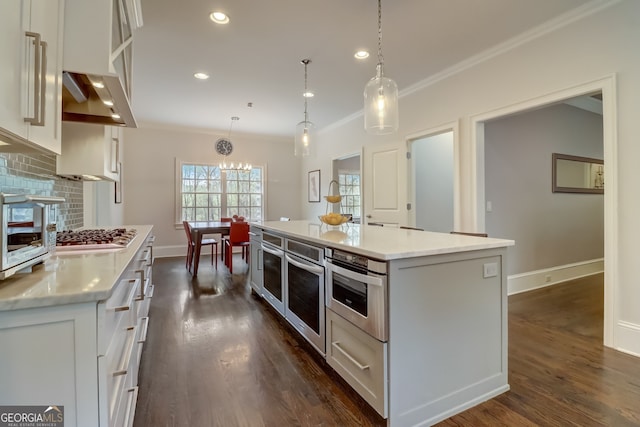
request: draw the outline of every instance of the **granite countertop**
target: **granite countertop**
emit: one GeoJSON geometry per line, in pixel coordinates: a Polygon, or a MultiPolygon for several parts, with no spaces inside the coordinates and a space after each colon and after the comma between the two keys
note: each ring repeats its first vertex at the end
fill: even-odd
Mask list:
{"type": "Polygon", "coordinates": [[[395,227],[382,227],[354,224],[346,224],[336,227],[311,221],[299,220],[297,221],[276,221],[254,222],[250,225],[266,230],[312,242],[325,246],[342,249],[373,258],[383,260],[391,260],[458,252],[478,250],[511,246],[515,244],[513,240],[489,238],[414,230],[402,229],[395,227]]]}
{"type": "Polygon", "coordinates": [[[64,251],[56,251],[42,264],[35,266],[31,273],[18,273],[0,282],[0,311],[106,300],[111,294],[114,286],[153,229],[151,225],[123,226],[128,229],[136,229],[137,233],[126,248],[64,251]]]}

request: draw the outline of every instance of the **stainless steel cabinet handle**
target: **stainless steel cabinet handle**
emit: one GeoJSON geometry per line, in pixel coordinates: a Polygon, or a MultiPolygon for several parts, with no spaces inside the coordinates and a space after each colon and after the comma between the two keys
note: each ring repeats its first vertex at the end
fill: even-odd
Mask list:
{"type": "Polygon", "coordinates": [[[44,98],[44,91],[41,86],[46,80],[46,72],[43,81],[42,74],[42,55],[43,51],[41,48],[42,46],[41,35],[38,33],[26,31],[24,35],[28,38],[33,38],[34,50],[34,100],[33,117],[25,117],[24,121],[34,125],[41,126],[43,125],[42,114],[43,108],[40,104],[44,98]]]}
{"type": "MultiPolygon", "coordinates": [[[[127,367],[129,363],[130,360],[133,347],[133,339],[130,339],[128,348],[127,348],[126,352],[126,356],[123,361],[124,362],[124,366],[117,370],[112,373],[113,377],[125,375],[127,374],[127,367]]],[[[127,329],[128,333],[132,334],[136,332],[134,327],[130,327],[128,328],[127,329]]]]}
{"type": "Polygon", "coordinates": [[[39,105],[40,109],[40,119],[38,123],[34,123],[34,125],[39,126],[45,126],[46,96],[46,88],[47,60],[47,42],[43,41],[41,43],[42,52],[40,77],[41,78],[40,91],[40,101],[39,105]]]}
{"type": "Polygon", "coordinates": [[[331,343],[334,348],[335,348],[349,360],[361,370],[366,370],[370,368],[370,365],[363,365],[360,363],[340,346],[340,342],[336,341],[331,343]]]}

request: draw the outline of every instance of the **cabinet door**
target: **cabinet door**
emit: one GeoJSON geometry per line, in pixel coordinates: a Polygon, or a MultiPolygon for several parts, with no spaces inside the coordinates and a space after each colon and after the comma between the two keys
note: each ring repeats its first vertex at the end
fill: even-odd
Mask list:
{"type": "MultiPolygon", "coordinates": [[[[62,39],[64,8],[64,0],[31,0],[31,23],[30,28],[32,33],[39,34],[42,42],[41,51],[41,70],[45,73],[41,75],[40,95],[32,91],[39,86],[32,84],[28,84],[29,92],[27,98],[28,114],[33,115],[37,113],[36,109],[40,108],[40,119],[38,124],[29,124],[28,139],[37,145],[58,154],[61,152],[61,118],[62,84],[61,80],[62,68],[62,39]]],[[[30,64],[28,68],[29,74],[35,77],[37,73],[31,74],[37,64],[30,64]]],[[[35,53],[27,55],[30,61],[34,58],[35,53]]],[[[29,52],[33,51],[35,47],[31,44],[29,52]]]]}
{"type": "Polygon", "coordinates": [[[29,10],[29,2],[13,1],[0,1],[0,27],[3,35],[0,39],[0,88],[0,95],[3,99],[0,103],[0,129],[23,138],[27,138],[27,125],[22,116],[23,98],[23,78],[22,68],[23,64],[23,53],[28,41],[25,35],[25,30],[28,26],[29,10]]]}

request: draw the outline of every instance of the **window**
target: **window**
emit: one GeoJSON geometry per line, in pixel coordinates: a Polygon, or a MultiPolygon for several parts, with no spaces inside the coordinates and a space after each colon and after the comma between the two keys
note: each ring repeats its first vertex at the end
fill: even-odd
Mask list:
{"type": "Polygon", "coordinates": [[[354,222],[359,222],[361,214],[360,209],[361,209],[360,198],[360,177],[359,173],[343,171],[339,171],[338,175],[339,191],[342,196],[341,207],[341,213],[346,214],[351,214],[354,222]]]}
{"type": "Polygon", "coordinates": [[[261,221],[263,217],[264,196],[263,167],[254,167],[249,171],[223,171],[216,165],[185,163],[179,162],[177,166],[176,204],[177,224],[181,224],[182,221],[218,221],[223,217],[230,217],[234,215],[243,216],[249,221],[261,221]]]}

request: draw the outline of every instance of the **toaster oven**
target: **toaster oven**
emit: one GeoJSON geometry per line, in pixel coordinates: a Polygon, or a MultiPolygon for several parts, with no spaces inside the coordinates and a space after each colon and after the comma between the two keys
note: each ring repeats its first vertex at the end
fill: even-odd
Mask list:
{"type": "Polygon", "coordinates": [[[8,194],[0,193],[1,210],[0,215],[1,232],[0,255],[0,281],[16,273],[43,261],[49,256],[49,247],[56,244],[48,240],[51,233],[55,237],[55,224],[50,222],[52,205],[64,202],[64,198],[49,196],[8,194]]]}

